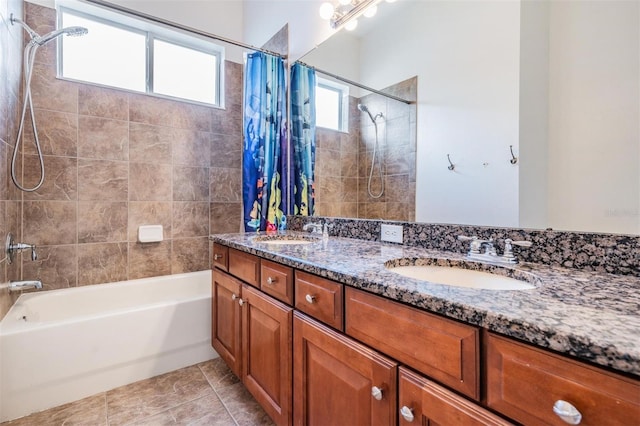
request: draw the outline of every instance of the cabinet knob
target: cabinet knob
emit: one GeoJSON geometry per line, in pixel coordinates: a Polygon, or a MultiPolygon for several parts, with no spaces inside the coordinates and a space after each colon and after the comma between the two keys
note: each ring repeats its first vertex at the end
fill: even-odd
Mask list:
{"type": "Polygon", "coordinates": [[[220,254],[214,254],[214,260],[218,260],[223,258],[224,256],[220,254]]]}
{"type": "Polygon", "coordinates": [[[383,396],[383,390],[376,386],[373,386],[371,390],[371,395],[372,393],[373,398],[379,401],[382,400],[383,396]]]}
{"type": "Polygon", "coordinates": [[[316,297],[315,295],[306,294],[305,299],[308,303],[312,304],[315,303],[316,297]]]}
{"type": "Polygon", "coordinates": [[[243,306],[245,304],[245,300],[244,300],[240,298],[238,301],[239,306],[243,306]]]}
{"type": "Polygon", "coordinates": [[[234,301],[239,297],[235,294],[232,294],[231,299],[233,301],[234,301]]]}
{"type": "Polygon", "coordinates": [[[277,282],[277,278],[274,278],[269,276],[266,281],[269,284],[273,284],[277,282]]]}
{"type": "Polygon", "coordinates": [[[559,400],[554,403],[553,410],[556,415],[566,423],[573,425],[577,425],[581,423],[582,416],[575,406],[570,403],[563,400],[559,400]]]}
{"type": "Polygon", "coordinates": [[[400,408],[400,413],[404,420],[408,422],[413,422],[414,418],[413,411],[414,410],[406,406],[402,406],[401,410],[400,408]]]}

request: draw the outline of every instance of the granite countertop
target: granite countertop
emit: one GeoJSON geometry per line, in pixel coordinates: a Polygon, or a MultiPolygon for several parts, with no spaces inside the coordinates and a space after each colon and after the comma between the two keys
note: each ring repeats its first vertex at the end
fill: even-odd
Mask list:
{"type": "MultiPolygon", "coordinates": [[[[480,262],[468,262],[462,254],[378,242],[332,237],[328,240],[299,245],[271,244],[258,241],[267,234],[219,234],[210,236],[212,241],[299,269],[338,281],[347,285],[488,329],[509,336],[623,372],[640,376],[640,278],[636,277],[583,271],[530,263],[498,267],[506,275],[524,277],[535,285],[534,289],[511,291],[482,290],[434,284],[401,276],[385,268],[385,262],[393,263],[400,259],[438,259],[437,263],[476,269],[480,262]]],[[[284,235],[303,235],[309,238],[309,234],[288,231],[284,235]]],[[[483,263],[480,268],[496,269],[491,264],[483,263]]]]}

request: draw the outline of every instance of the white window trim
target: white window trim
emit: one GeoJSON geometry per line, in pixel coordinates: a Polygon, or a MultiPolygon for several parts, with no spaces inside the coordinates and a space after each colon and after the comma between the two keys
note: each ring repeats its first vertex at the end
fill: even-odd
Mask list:
{"type": "Polygon", "coordinates": [[[330,130],[348,133],[349,127],[349,86],[343,83],[316,76],[316,86],[335,91],[340,94],[340,98],[339,112],[340,116],[339,125],[339,129],[328,128],[321,126],[317,126],[330,130]]]}
{"type": "Polygon", "coordinates": [[[223,47],[214,43],[210,39],[179,29],[152,22],[103,7],[74,0],[56,0],[57,27],[62,28],[62,11],[74,15],[93,20],[112,26],[133,32],[146,35],[147,50],[145,59],[146,67],[146,92],[141,92],[119,87],[81,80],[72,79],[63,76],[62,51],[64,43],[57,43],[57,75],[58,79],[114,89],[131,93],[142,94],[160,98],[224,109],[225,108],[224,99],[224,73],[225,51],[223,47]],[[214,104],[156,93],[152,91],[153,77],[153,39],[155,39],[216,56],[217,60],[216,87],[217,85],[216,98],[214,104]]]}

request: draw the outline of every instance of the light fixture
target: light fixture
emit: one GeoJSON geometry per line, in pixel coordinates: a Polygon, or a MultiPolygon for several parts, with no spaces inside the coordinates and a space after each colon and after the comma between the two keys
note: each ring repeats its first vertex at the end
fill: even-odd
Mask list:
{"type": "Polygon", "coordinates": [[[324,19],[329,20],[331,28],[336,29],[343,26],[350,31],[354,30],[357,26],[357,18],[363,14],[367,17],[371,17],[375,15],[377,11],[377,4],[382,0],[338,0],[336,5],[328,1],[323,3],[320,7],[320,16],[324,19]]]}

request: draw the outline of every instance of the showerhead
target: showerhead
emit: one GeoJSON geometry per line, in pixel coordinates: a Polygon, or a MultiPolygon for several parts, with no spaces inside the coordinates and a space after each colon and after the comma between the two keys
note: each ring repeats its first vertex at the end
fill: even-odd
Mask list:
{"type": "Polygon", "coordinates": [[[79,36],[87,34],[88,30],[84,27],[74,26],[55,30],[43,36],[39,35],[23,21],[15,17],[11,13],[10,17],[10,21],[13,25],[18,24],[22,26],[24,30],[28,33],[31,39],[30,42],[41,46],[58,37],[63,34],[66,34],[70,36],[79,36]]]}
{"type": "Polygon", "coordinates": [[[361,104],[357,104],[357,108],[362,112],[364,112],[368,114],[371,120],[375,125],[376,123],[376,119],[379,117],[383,117],[383,113],[379,113],[374,117],[371,113],[367,106],[361,104]]]}

